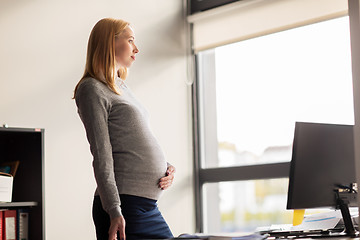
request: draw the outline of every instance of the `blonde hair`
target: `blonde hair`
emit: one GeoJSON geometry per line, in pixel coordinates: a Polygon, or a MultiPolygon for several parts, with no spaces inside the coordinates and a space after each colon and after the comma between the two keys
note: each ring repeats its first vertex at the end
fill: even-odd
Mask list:
{"type": "Polygon", "coordinates": [[[115,93],[120,95],[115,82],[115,74],[118,74],[119,77],[124,80],[127,76],[127,67],[122,67],[115,73],[116,66],[115,55],[115,36],[119,34],[124,30],[131,24],[123,20],[119,19],[108,18],[104,18],[97,22],[93,28],[90,35],[88,42],[87,55],[86,60],[86,64],[84,73],[82,77],[76,86],[74,92],[74,99],[76,94],[78,87],[82,80],[88,77],[94,78],[104,83],[115,93]]]}

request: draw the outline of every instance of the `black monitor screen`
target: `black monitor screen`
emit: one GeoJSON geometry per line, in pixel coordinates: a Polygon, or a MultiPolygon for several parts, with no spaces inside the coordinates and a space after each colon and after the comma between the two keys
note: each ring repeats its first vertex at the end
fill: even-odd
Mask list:
{"type": "Polygon", "coordinates": [[[336,199],[334,189],[338,184],[349,186],[352,183],[356,183],[355,171],[353,133],[353,125],[345,125],[314,123],[297,122],[295,126],[295,133],[294,137],[292,158],[290,168],[287,209],[302,209],[326,207],[336,207],[336,199]]]}

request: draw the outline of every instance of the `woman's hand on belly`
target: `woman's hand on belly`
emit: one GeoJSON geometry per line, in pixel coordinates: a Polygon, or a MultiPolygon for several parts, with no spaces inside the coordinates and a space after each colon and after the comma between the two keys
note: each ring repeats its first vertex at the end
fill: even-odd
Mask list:
{"type": "Polygon", "coordinates": [[[174,173],[175,175],[176,170],[174,166],[170,165],[167,169],[166,174],[166,176],[160,179],[159,182],[159,188],[162,188],[160,189],[165,190],[171,186],[174,178],[174,173]]]}

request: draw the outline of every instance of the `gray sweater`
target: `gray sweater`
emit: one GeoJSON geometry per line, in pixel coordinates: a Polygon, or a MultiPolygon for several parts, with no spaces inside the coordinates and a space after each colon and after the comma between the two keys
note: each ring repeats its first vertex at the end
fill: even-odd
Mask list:
{"type": "Polygon", "coordinates": [[[158,186],[159,179],[165,176],[167,165],[163,152],[149,127],[149,121],[147,112],[143,107],[134,97],[130,90],[121,79],[117,79],[117,83],[121,91],[121,95],[117,95],[107,87],[104,83],[92,78],[88,78],[83,80],[78,89],[75,98],[79,114],[85,128],[87,137],[93,157],[93,165],[94,173],[97,184],[97,189],[95,194],[99,194],[104,208],[112,218],[121,216],[120,201],[119,194],[128,194],[158,200],[162,191],[158,186]]]}

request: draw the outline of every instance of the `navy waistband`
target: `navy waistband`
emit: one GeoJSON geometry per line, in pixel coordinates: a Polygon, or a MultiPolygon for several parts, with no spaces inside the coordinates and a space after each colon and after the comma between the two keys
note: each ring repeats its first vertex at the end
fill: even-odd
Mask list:
{"type": "Polygon", "coordinates": [[[148,211],[156,207],[157,207],[157,200],[147,198],[138,196],[124,194],[120,194],[121,207],[124,208],[140,208],[148,211]]]}

